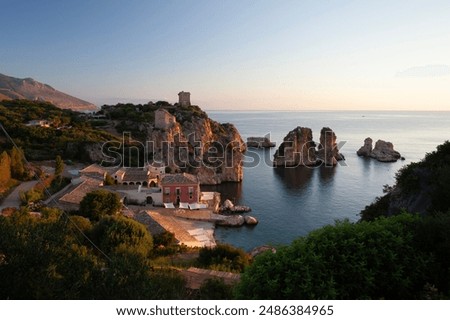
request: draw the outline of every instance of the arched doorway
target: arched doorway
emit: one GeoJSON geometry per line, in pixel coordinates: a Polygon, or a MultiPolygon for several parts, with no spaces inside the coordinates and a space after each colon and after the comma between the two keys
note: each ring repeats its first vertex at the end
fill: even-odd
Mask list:
{"type": "Polygon", "coordinates": [[[146,201],[147,204],[153,204],[153,198],[151,196],[147,196],[146,201]]]}
{"type": "Polygon", "coordinates": [[[150,186],[151,187],[156,187],[157,185],[155,181],[151,181],[150,186]]]}

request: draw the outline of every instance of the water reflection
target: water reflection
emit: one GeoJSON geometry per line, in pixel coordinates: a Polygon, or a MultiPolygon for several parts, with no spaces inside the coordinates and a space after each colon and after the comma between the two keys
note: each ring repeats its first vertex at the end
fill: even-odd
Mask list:
{"type": "Polygon", "coordinates": [[[305,189],[308,185],[313,175],[315,169],[313,168],[298,166],[300,167],[286,168],[273,168],[273,173],[274,171],[276,177],[281,181],[290,189],[305,189]]]}
{"type": "Polygon", "coordinates": [[[333,179],[333,178],[336,172],[336,166],[331,167],[323,166],[319,166],[321,167],[314,169],[319,171],[319,175],[320,181],[322,184],[327,184],[334,180],[333,179]]]}

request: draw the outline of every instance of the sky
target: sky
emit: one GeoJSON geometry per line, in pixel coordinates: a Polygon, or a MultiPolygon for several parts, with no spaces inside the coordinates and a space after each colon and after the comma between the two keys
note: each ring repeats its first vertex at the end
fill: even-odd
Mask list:
{"type": "Polygon", "coordinates": [[[1,18],[0,73],[20,78],[31,77],[64,92],[97,104],[124,102],[177,101],[179,91],[191,91],[191,102],[207,110],[450,110],[450,1],[340,0],[251,1],[247,0],[160,0],[76,0],[0,0],[1,18]]]}

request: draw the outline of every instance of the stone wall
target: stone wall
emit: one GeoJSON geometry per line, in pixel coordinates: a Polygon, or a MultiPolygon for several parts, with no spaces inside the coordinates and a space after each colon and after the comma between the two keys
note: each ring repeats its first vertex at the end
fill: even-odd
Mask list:
{"type": "Polygon", "coordinates": [[[171,128],[176,122],[176,118],[167,111],[168,110],[163,109],[159,109],[155,111],[155,128],[158,129],[167,130],[171,128]]]}

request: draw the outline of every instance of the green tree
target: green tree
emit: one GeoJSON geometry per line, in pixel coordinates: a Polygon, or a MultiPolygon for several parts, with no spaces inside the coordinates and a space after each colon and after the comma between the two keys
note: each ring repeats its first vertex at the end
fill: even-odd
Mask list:
{"type": "Polygon", "coordinates": [[[111,175],[107,173],[105,176],[104,183],[106,185],[113,185],[115,184],[115,180],[114,179],[111,175]]]}
{"type": "Polygon", "coordinates": [[[95,191],[88,193],[86,195],[82,200],[80,204],[80,214],[90,219],[90,220],[97,221],[101,218],[106,215],[115,215],[120,212],[120,210],[122,207],[119,196],[115,193],[110,192],[106,190],[100,189],[95,191]]]}
{"type": "Polygon", "coordinates": [[[67,232],[65,220],[60,219],[34,218],[26,212],[18,212],[7,218],[0,216],[0,253],[4,258],[4,262],[0,264],[0,277],[2,281],[0,288],[0,299],[86,299],[91,297],[96,285],[95,281],[104,266],[90,250],[80,244],[67,232]]]}
{"type": "Polygon", "coordinates": [[[13,178],[21,180],[25,177],[25,173],[24,158],[23,151],[14,147],[11,150],[11,174],[13,178]]]}
{"type": "Polygon", "coordinates": [[[153,241],[152,237],[144,225],[132,219],[120,216],[110,217],[112,216],[105,216],[95,225],[92,232],[93,238],[101,249],[109,254],[112,254],[124,252],[138,254],[144,257],[148,257],[152,251],[153,245],[153,241]]]}
{"type": "Polygon", "coordinates": [[[60,155],[57,155],[55,161],[55,176],[61,178],[61,176],[64,170],[64,163],[60,155]]]}
{"type": "Polygon", "coordinates": [[[0,155],[0,187],[3,187],[7,185],[11,179],[11,161],[9,156],[7,152],[3,151],[0,155]]]}

